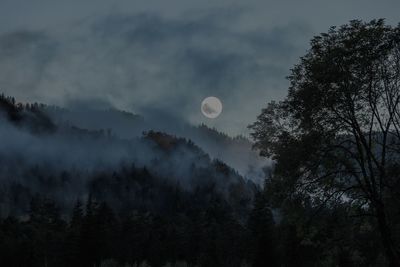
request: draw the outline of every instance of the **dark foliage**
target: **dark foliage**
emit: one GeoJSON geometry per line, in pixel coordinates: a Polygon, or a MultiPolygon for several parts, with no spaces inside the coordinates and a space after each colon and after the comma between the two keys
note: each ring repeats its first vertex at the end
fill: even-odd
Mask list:
{"type": "Polygon", "coordinates": [[[288,239],[283,251],[290,254],[289,259],[298,266],[303,262],[306,267],[312,264],[332,266],[400,266],[399,172],[400,118],[400,26],[393,27],[380,20],[365,22],[355,20],[338,28],[332,27],[329,31],[313,38],[308,52],[293,69],[289,77],[290,85],[288,95],[282,102],[270,102],[251,127],[256,146],[263,155],[272,157],[276,162],[274,170],[265,187],[271,205],[280,211],[282,218],[281,228],[291,233],[282,237],[288,239]]]}

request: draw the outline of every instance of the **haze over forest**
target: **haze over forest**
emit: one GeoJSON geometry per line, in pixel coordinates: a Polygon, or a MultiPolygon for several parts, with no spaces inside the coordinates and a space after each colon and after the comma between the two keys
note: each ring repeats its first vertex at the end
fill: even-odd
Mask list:
{"type": "Polygon", "coordinates": [[[398,13],[400,2],[392,0],[377,1],[338,1],[326,3],[319,1],[216,1],[151,0],[141,1],[72,0],[67,2],[2,0],[0,4],[0,266],[165,267],[364,266],[400,266],[400,29],[398,13]]]}

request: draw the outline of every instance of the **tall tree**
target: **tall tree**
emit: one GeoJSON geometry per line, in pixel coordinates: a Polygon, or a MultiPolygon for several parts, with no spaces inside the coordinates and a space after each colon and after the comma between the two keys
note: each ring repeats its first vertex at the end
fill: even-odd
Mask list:
{"type": "Polygon", "coordinates": [[[255,199],[254,203],[254,207],[249,217],[248,224],[248,228],[251,233],[251,255],[252,261],[254,267],[265,266],[279,266],[277,261],[278,257],[277,258],[276,240],[274,232],[274,221],[272,213],[267,204],[261,193],[258,193],[255,199]]]}
{"type": "Polygon", "coordinates": [[[375,216],[387,258],[391,267],[400,265],[399,247],[393,229],[398,219],[392,208],[399,205],[399,180],[398,169],[400,163],[400,26],[392,27],[385,24],[383,20],[374,20],[370,22],[353,21],[338,28],[332,27],[329,31],[313,38],[310,50],[293,69],[289,77],[290,85],[288,96],[281,102],[272,102],[264,109],[256,122],[251,127],[256,144],[262,155],[270,156],[277,162],[273,179],[280,180],[285,186],[281,187],[290,193],[310,197],[315,205],[328,205],[345,202],[358,207],[362,215],[375,216]]]}

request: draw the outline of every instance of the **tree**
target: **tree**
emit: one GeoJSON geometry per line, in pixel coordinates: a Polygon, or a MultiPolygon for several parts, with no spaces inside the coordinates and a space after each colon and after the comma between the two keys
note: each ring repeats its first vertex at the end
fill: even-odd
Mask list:
{"type": "Polygon", "coordinates": [[[84,218],[83,205],[80,199],[79,198],[76,202],[72,212],[71,220],[70,225],[71,228],[78,228],[78,229],[82,226],[83,218],[84,218]]]}
{"type": "Polygon", "coordinates": [[[32,238],[33,236],[32,248],[34,257],[30,266],[62,266],[59,260],[64,254],[64,237],[65,223],[61,218],[60,210],[52,200],[47,198],[43,198],[39,196],[34,196],[30,202],[29,221],[28,221],[32,228],[32,238]]]}
{"type": "Polygon", "coordinates": [[[383,20],[374,20],[370,22],[353,21],[338,28],[332,27],[329,31],[313,38],[308,52],[292,70],[289,78],[290,84],[288,96],[282,101],[269,103],[259,116],[257,121],[250,126],[255,143],[262,155],[270,156],[277,162],[272,180],[281,182],[281,189],[292,195],[302,195],[310,198],[313,205],[327,206],[345,202],[355,207],[364,215],[373,216],[376,220],[387,259],[391,267],[400,265],[399,247],[393,229],[399,220],[394,209],[398,207],[400,194],[398,169],[400,161],[400,26],[392,27],[385,24],[383,20]]]}
{"type": "Polygon", "coordinates": [[[266,207],[267,202],[263,199],[263,195],[259,193],[255,196],[254,207],[249,217],[248,224],[248,228],[251,233],[251,255],[252,261],[254,267],[265,266],[267,261],[269,266],[279,266],[277,259],[277,254],[276,243],[274,232],[275,228],[273,216],[271,211],[267,205],[266,207]]]}
{"type": "Polygon", "coordinates": [[[79,258],[81,249],[81,235],[82,227],[84,220],[83,203],[78,199],[73,209],[71,217],[69,224],[67,238],[67,260],[66,258],[67,265],[80,266],[80,262],[81,262],[79,258]]]}

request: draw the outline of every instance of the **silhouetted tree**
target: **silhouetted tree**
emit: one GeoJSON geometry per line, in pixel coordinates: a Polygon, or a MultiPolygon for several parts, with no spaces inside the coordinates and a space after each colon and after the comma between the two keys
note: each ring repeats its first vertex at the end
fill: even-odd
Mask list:
{"type": "Polygon", "coordinates": [[[269,266],[279,266],[278,259],[277,241],[276,237],[274,221],[272,213],[265,200],[262,194],[260,192],[256,197],[254,203],[254,207],[250,215],[248,222],[248,228],[250,232],[251,236],[251,240],[250,244],[251,250],[251,257],[254,267],[265,266],[267,261],[269,266]]]}
{"type": "Polygon", "coordinates": [[[356,21],[338,28],[332,27],[328,32],[314,38],[311,42],[311,49],[294,68],[289,78],[291,83],[287,98],[279,103],[271,102],[262,112],[257,121],[251,127],[256,144],[263,155],[271,156],[276,162],[276,166],[273,179],[282,181],[281,193],[286,191],[293,195],[304,195],[312,199],[311,204],[326,207],[346,202],[358,208],[359,215],[375,216],[387,258],[391,267],[400,265],[398,236],[394,235],[393,228],[399,221],[393,205],[399,206],[399,175],[391,170],[400,166],[400,67],[400,27],[386,26],[383,20],[374,20],[367,23],[356,21]]]}

